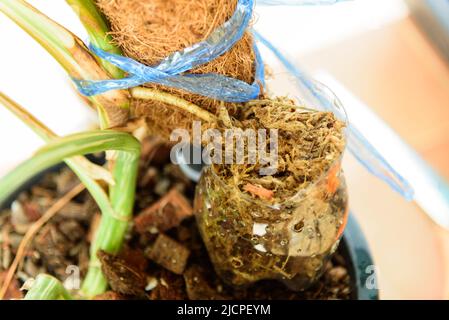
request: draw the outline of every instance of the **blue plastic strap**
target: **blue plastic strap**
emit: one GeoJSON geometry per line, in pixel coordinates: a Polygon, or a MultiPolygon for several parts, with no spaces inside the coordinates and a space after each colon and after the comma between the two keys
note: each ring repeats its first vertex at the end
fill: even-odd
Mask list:
{"type": "Polygon", "coordinates": [[[97,81],[73,79],[80,93],[86,96],[97,95],[111,90],[132,88],[147,83],[155,83],[170,87],[184,90],[211,98],[228,102],[244,102],[257,98],[264,83],[264,66],[257,48],[255,48],[256,62],[255,82],[251,85],[240,80],[216,74],[182,74],[187,71],[214,60],[232,48],[243,36],[251,20],[255,0],[239,0],[236,10],[231,19],[218,28],[205,40],[181,51],[174,53],[165,59],[156,67],[149,67],[130,58],[108,53],[90,44],[90,49],[99,57],[117,66],[129,74],[129,77],[122,79],[97,81]]]}
{"type": "Polygon", "coordinates": [[[256,5],[274,6],[283,5],[290,6],[299,5],[303,6],[308,5],[332,5],[341,2],[350,1],[352,0],[256,0],[256,5]]]}
{"type": "MultiPolygon", "coordinates": [[[[396,191],[402,195],[406,199],[410,201],[414,199],[414,190],[407,180],[400,175],[386,160],[376,149],[360,132],[360,131],[349,122],[347,129],[348,129],[348,149],[365,168],[371,173],[385,182],[396,191]]],[[[271,43],[257,32],[253,31],[255,38],[264,45],[278,58],[289,72],[295,77],[299,84],[305,87],[317,100],[323,107],[330,111],[335,112],[333,101],[332,101],[318,89],[313,81],[303,72],[291,62],[271,43]]]]}

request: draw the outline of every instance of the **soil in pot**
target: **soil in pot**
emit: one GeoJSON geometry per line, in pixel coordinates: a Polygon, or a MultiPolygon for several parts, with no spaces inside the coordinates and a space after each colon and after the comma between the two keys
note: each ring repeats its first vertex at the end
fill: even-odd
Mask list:
{"type": "MultiPolygon", "coordinates": [[[[351,280],[347,267],[347,262],[339,251],[327,262],[323,276],[308,290],[298,293],[286,289],[282,283],[275,281],[262,281],[247,287],[237,289],[224,284],[214,271],[193,217],[192,203],[195,185],[184,176],[177,167],[169,162],[169,149],[155,139],[147,138],[143,144],[138,193],[136,199],[134,226],[130,231],[125,245],[120,255],[115,257],[104,253],[99,254],[103,268],[112,289],[97,299],[306,299],[351,299],[351,280]]],[[[69,203],[37,233],[22,260],[5,298],[20,298],[24,295],[19,289],[24,282],[40,273],[49,273],[62,280],[68,279],[67,266],[78,266],[82,277],[87,269],[89,244],[99,217],[98,209],[88,194],[84,192],[69,203]]],[[[8,269],[25,232],[57,200],[79,183],[76,177],[67,168],[59,172],[47,174],[41,181],[19,196],[10,209],[3,211],[0,217],[0,284],[8,269]]]]}

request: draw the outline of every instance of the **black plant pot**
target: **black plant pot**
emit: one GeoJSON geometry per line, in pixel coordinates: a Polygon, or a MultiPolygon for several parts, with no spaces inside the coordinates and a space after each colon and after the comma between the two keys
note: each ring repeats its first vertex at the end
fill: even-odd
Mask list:
{"type": "MultiPolygon", "coordinates": [[[[372,259],[368,245],[361,229],[353,215],[351,213],[348,220],[347,227],[340,245],[343,256],[348,263],[348,268],[350,275],[353,280],[352,287],[352,299],[359,300],[379,300],[379,294],[377,289],[377,279],[372,267],[374,263],[372,259]]],[[[35,176],[18,189],[13,192],[9,198],[0,204],[0,211],[8,208],[21,192],[28,190],[34,185],[38,183],[46,173],[55,172],[61,169],[64,165],[60,164],[45,171],[35,176]]],[[[100,158],[94,158],[93,161],[99,164],[103,162],[100,158]]]]}
{"type": "Polygon", "coordinates": [[[349,264],[348,268],[353,281],[352,285],[353,299],[360,300],[379,300],[379,293],[377,287],[377,276],[373,268],[374,264],[367,242],[361,229],[353,214],[349,214],[348,222],[342,241],[340,245],[344,256],[349,264]]]}

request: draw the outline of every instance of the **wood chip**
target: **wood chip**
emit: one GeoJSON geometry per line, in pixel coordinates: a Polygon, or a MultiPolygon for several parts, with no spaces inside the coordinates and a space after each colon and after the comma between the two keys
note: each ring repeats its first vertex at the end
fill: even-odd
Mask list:
{"type": "Polygon", "coordinates": [[[147,137],[140,143],[142,144],[141,159],[147,163],[151,163],[155,165],[165,164],[170,155],[171,149],[169,145],[165,144],[163,140],[162,140],[157,137],[147,137]]]}
{"type": "Polygon", "coordinates": [[[215,289],[208,283],[204,276],[208,272],[198,265],[194,265],[189,267],[184,274],[184,279],[185,279],[187,295],[190,300],[226,300],[231,298],[222,294],[215,289]]]}
{"type": "Polygon", "coordinates": [[[143,250],[130,248],[129,246],[125,245],[125,246],[122,250],[119,255],[119,258],[125,261],[128,266],[131,266],[142,273],[144,273],[148,265],[148,261],[145,256],[143,250]]]}
{"type": "Polygon", "coordinates": [[[173,189],[158,201],[138,215],[134,220],[136,231],[142,234],[155,228],[160,232],[164,232],[172,228],[179,226],[183,220],[193,215],[193,210],[188,200],[176,189],[173,189]]]}
{"type": "Polygon", "coordinates": [[[29,221],[33,222],[37,221],[42,215],[42,211],[41,213],[39,206],[34,202],[25,202],[23,205],[24,211],[27,216],[29,220],[29,221]]]}
{"type": "Polygon", "coordinates": [[[145,296],[146,275],[139,270],[138,270],[133,266],[129,265],[126,261],[116,256],[114,256],[103,251],[99,251],[97,255],[101,262],[102,266],[102,270],[112,290],[118,293],[131,296],[141,297],[145,296]]]}
{"type": "Polygon", "coordinates": [[[271,200],[274,196],[274,192],[263,187],[250,184],[246,184],[244,187],[244,190],[264,200],[271,200]]]}
{"type": "Polygon", "coordinates": [[[152,260],[168,270],[176,274],[181,275],[185,269],[189,255],[190,255],[190,250],[164,234],[160,234],[156,240],[152,248],[149,253],[148,257],[152,260]]]}
{"type": "Polygon", "coordinates": [[[127,300],[126,297],[116,292],[112,291],[108,291],[104,293],[96,296],[92,299],[95,300],[127,300]]]}
{"type": "Polygon", "coordinates": [[[151,291],[150,296],[150,300],[186,300],[187,298],[185,291],[185,286],[183,277],[172,273],[166,270],[162,270],[160,276],[158,285],[151,291]]]}
{"type": "MultiPolygon", "coordinates": [[[[23,298],[23,294],[20,290],[20,286],[19,282],[15,277],[10,283],[4,295],[3,299],[6,300],[17,299],[21,299],[23,298]]],[[[4,280],[7,276],[7,272],[5,271],[0,273],[0,286],[3,285],[4,280]]]]}

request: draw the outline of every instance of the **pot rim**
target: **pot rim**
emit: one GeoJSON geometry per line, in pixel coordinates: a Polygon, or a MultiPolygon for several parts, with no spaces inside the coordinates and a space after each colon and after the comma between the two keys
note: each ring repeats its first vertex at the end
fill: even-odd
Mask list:
{"type": "Polygon", "coordinates": [[[350,213],[348,219],[347,227],[343,235],[341,246],[344,255],[348,257],[349,264],[348,267],[351,278],[355,280],[352,284],[354,299],[361,300],[379,300],[378,277],[377,277],[375,265],[371,254],[369,246],[361,228],[353,213],[350,213]]]}

